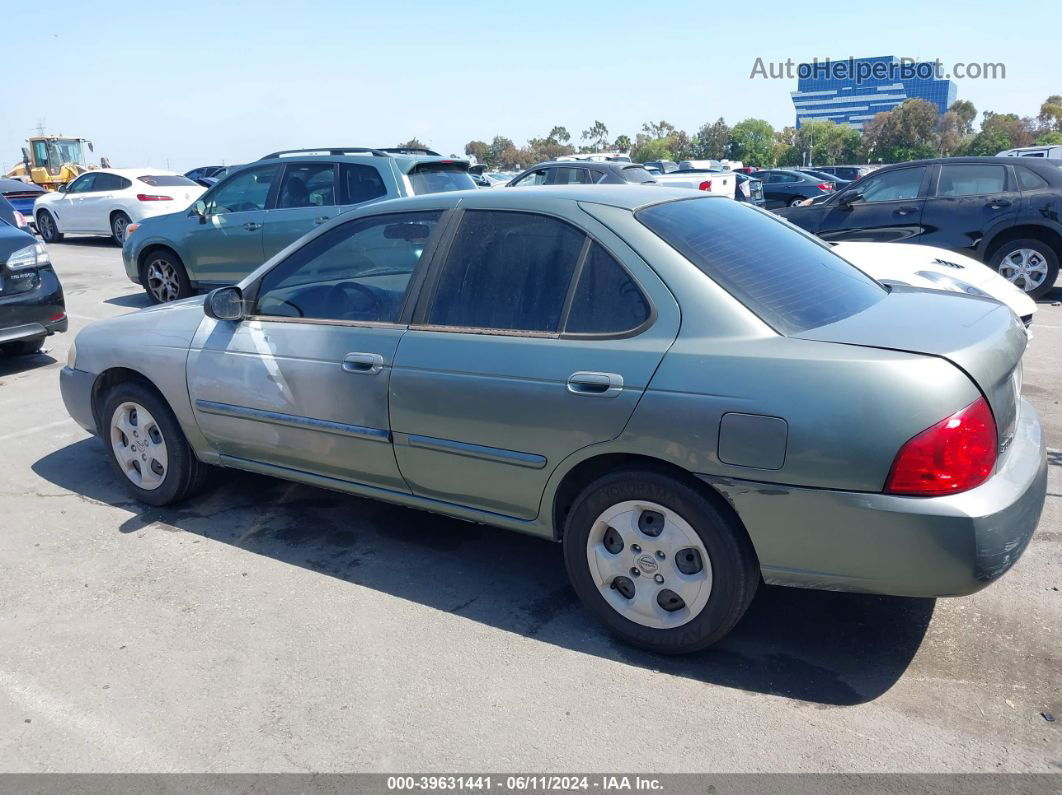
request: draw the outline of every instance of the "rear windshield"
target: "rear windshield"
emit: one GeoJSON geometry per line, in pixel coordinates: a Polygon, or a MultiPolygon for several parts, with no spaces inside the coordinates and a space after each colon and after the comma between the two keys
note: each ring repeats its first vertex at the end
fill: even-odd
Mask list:
{"type": "Polygon", "coordinates": [[[639,166],[624,167],[623,172],[624,180],[629,183],[646,183],[655,181],[651,173],[643,167],[639,166]]]}
{"type": "Polygon", "coordinates": [[[476,185],[468,173],[465,165],[454,163],[428,163],[416,167],[408,174],[414,194],[423,194],[471,189],[475,189],[476,185]]]}
{"type": "Polygon", "coordinates": [[[774,329],[786,335],[829,324],[861,312],[883,298],[887,290],[808,235],[763,212],[737,202],[707,197],[653,205],[637,212],[637,218],[774,329]]]}
{"type": "Polygon", "coordinates": [[[198,183],[183,176],[177,175],[144,175],[138,177],[138,180],[151,186],[156,187],[191,186],[198,186],[198,183]]]}

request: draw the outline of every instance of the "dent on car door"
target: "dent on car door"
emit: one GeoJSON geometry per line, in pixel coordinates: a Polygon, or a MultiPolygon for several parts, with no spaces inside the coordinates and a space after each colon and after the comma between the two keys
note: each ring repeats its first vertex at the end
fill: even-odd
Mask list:
{"type": "Polygon", "coordinates": [[[922,232],[921,222],[928,184],[929,170],[926,165],[892,170],[865,178],[830,203],[820,225],[818,234],[825,240],[835,241],[848,240],[852,241],[895,242],[917,238],[922,232]]]}
{"type": "Polygon", "coordinates": [[[976,251],[982,240],[990,239],[999,228],[1012,225],[1016,221],[1021,205],[1021,194],[1016,184],[1012,184],[1008,166],[988,163],[940,164],[922,215],[923,236],[918,241],[977,256],[976,251]]]}
{"type": "Polygon", "coordinates": [[[432,249],[442,213],[431,211],[372,216],[336,226],[292,252],[247,290],[252,315],[238,323],[204,320],[190,351],[187,368],[189,393],[200,428],[214,447],[234,465],[248,468],[276,467],[338,479],[348,483],[408,493],[392,451],[388,411],[388,388],[395,352],[405,329],[408,296],[417,290],[421,260],[432,249]]]}
{"type": "Polygon", "coordinates": [[[292,242],[337,215],[339,211],[337,189],[336,164],[329,162],[301,162],[287,164],[282,175],[274,207],[265,214],[263,237],[263,258],[268,259],[292,242]]]}
{"type": "Polygon", "coordinates": [[[190,219],[183,241],[189,275],[196,282],[207,284],[222,284],[237,282],[264,262],[263,233],[266,211],[275,195],[279,164],[242,169],[217,185],[203,197],[207,214],[201,219],[194,216],[190,219]]]}
{"type": "Polygon", "coordinates": [[[534,519],[549,474],[568,456],[586,446],[618,437],[678,328],[678,308],[650,268],[608,229],[593,227],[594,239],[564,220],[530,213],[468,210],[463,215],[443,262],[432,264],[432,274],[413,325],[401,340],[391,380],[390,411],[399,468],[414,494],[517,518],[534,519]]]}

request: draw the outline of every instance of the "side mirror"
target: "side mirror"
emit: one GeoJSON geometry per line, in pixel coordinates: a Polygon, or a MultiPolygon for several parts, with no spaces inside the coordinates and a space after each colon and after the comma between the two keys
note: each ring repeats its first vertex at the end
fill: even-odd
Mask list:
{"type": "Polygon", "coordinates": [[[217,320],[240,322],[244,317],[244,308],[242,292],[238,286],[227,286],[214,289],[208,294],[204,303],[204,311],[207,316],[217,320]]]}
{"type": "Polygon", "coordinates": [[[58,191],[62,193],[64,193],[68,191],[69,187],[69,183],[63,183],[58,186],[58,191]]]}
{"type": "Polygon", "coordinates": [[[850,209],[853,203],[862,201],[865,198],[861,192],[851,192],[853,193],[843,195],[840,199],[839,206],[845,209],[850,209]]]}
{"type": "Polygon", "coordinates": [[[201,199],[194,202],[191,209],[193,214],[198,215],[201,224],[206,222],[207,209],[206,203],[201,199]]]}

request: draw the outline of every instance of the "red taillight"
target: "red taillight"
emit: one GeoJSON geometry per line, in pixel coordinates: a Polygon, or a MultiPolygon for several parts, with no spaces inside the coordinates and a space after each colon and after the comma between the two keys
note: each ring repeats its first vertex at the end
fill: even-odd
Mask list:
{"type": "Polygon", "coordinates": [[[25,218],[21,212],[15,210],[14,216],[16,227],[20,228],[24,228],[27,226],[27,222],[25,218]]]}
{"type": "Polygon", "coordinates": [[[830,191],[834,190],[835,186],[833,183],[825,182],[818,185],[818,189],[825,191],[830,191]]]}
{"type": "Polygon", "coordinates": [[[51,317],[48,322],[55,322],[60,321],[66,317],[65,312],[57,312],[51,317]]]}
{"type": "Polygon", "coordinates": [[[153,201],[172,201],[172,196],[162,195],[144,194],[137,194],[136,198],[140,201],[144,202],[153,201]]]}
{"type": "Polygon", "coordinates": [[[699,183],[698,189],[704,191],[711,191],[712,185],[712,180],[707,180],[699,183]]]}
{"type": "Polygon", "coordinates": [[[887,493],[923,496],[930,496],[962,492],[980,485],[991,473],[995,465],[997,452],[997,436],[994,417],[983,396],[973,403],[918,434],[904,444],[895,458],[885,486],[887,493]]]}

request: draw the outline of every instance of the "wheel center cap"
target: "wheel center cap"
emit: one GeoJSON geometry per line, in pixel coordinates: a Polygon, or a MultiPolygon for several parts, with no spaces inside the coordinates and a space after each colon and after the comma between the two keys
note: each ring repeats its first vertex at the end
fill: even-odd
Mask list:
{"type": "Polygon", "coordinates": [[[659,569],[659,564],[653,555],[649,553],[644,553],[636,558],[636,563],[638,567],[644,574],[651,575],[655,574],[659,569]]]}

